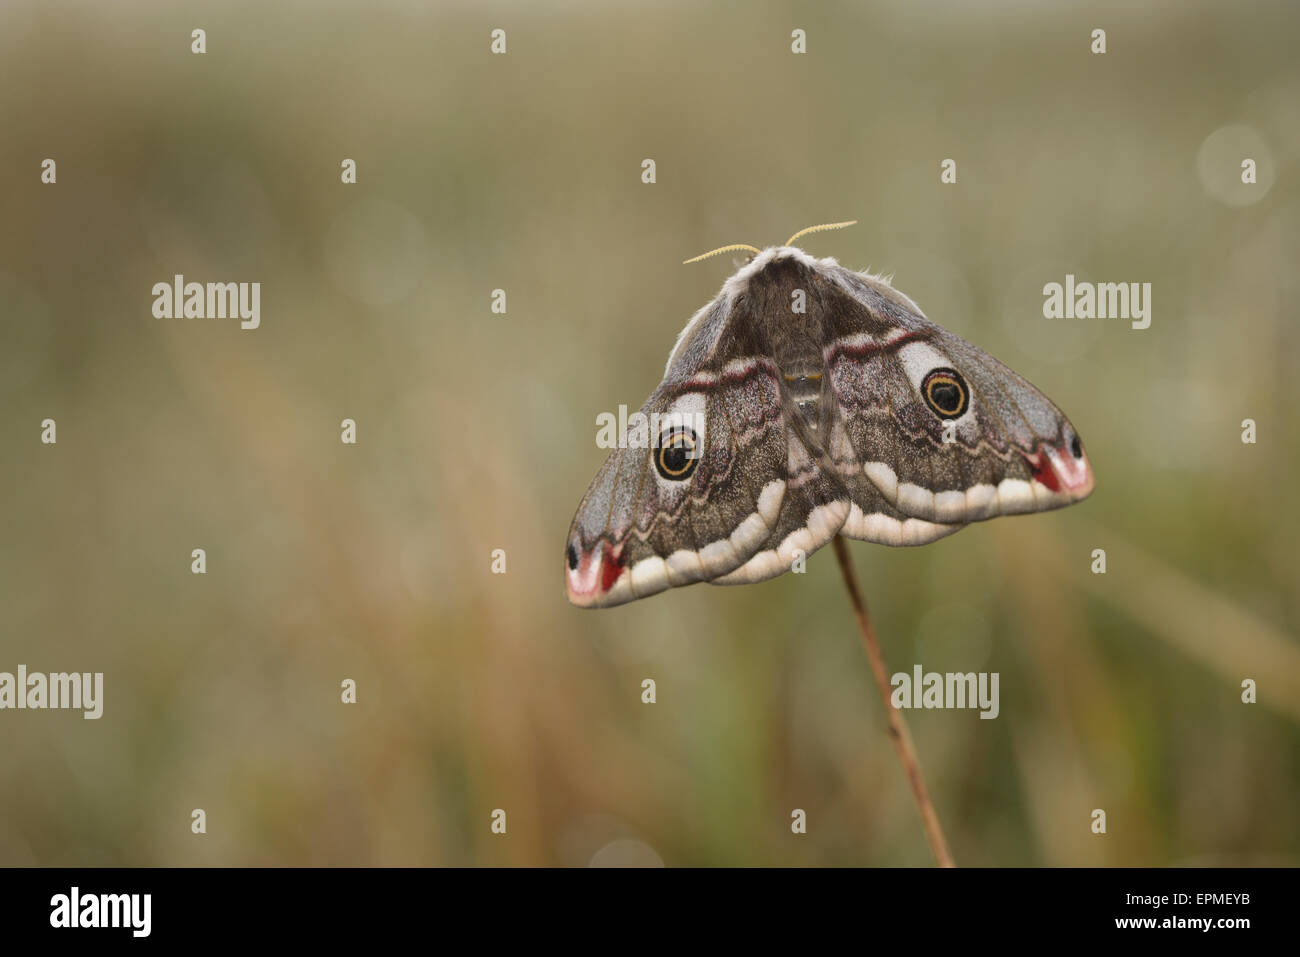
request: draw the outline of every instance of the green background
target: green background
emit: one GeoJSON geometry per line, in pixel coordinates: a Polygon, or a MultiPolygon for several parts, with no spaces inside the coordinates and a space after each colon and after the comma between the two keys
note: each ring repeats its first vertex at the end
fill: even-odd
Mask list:
{"type": "Polygon", "coordinates": [[[562,556],[571,514],[605,454],[595,447],[596,413],[638,406],[656,385],[677,331],[735,267],[730,257],[684,267],[682,259],[726,243],[776,244],[804,225],[857,218],[856,228],[806,238],[808,251],[887,274],[935,320],[1021,371],[1065,410],[1086,441],[1099,486],[1088,502],[1061,512],[991,521],[919,550],[851,545],[891,671],[999,671],[1002,715],[982,722],[973,711],[909,712],[915,743],[959,865],[1295,864],[1300,861],[1300,601],[1295,590],[1297,414],[1300,92],[1295,4],[1170,2],[1145,4],[417,3],[5,3],[0,17],[0,670],[104,671],[105,713],[0,711],[0,864],[928,864],[931,859],[829,549],[810,558],[808,572],[734,590],[696,586],[603,612],[574,610],[563,597],[562,556]],[[226,321],[153,319],[151,286],[178,273],[197,281],[261,281],[261,329],[226,321]],[[1079,280],[1153,283],[1153,324],[1042,318],[1043,284],[1079,280]],[[1259,184],[1239,184],[1241,157],[1257,159],[1259,184]],[[507,30],[508,54],[489,54],[490,30],[507,30]],[[58,420],[58,445],[39,443],[43,418],[58,420]],[[358,422],[358,445],[339,443],[342,418],[358,422]],[[1259,704],[1240,702],[1242,679],[1259,681],[1259,704]],[[207,575],[189,573],[194,547],[208,550],[207,575]],[[358,681],[358,704],[339,703],[342,679],[358,681]],[[1092,808],[1108,811],[1108,834],[1090,833],[1092,808]],[[358,184],[339,183],[343,158],[357,160],[358,184]],[[957,185],[939,183],[942,159],[957,160],[957,185]],[[492,809],[508,811],[508,834],[489,832],[492,809]],[[57,159],[57,185],[40,184],[43,158],[57,159]],[[494,288],[508,291],[507,316],[489,312],[494,288]],[[191,834],[191,809],[207,811],[208,834],[191,834]],[[507,575],[489,573],[494,548],[507,550],[507,575]],[[1090,574],[1092,549],[1107,550],[1107,574],[1090,574]],[[808,812],[808,834],[791,834],[792,809],[808,812]],[[207,30],[207,54],[189,52],[193,28],[207,30]],[[790,53],[792,29],[807,30],[807,54],[790,53]],[[640,703],[645,677],[657,680],[658,704],[640,703]],[[1095,27],[1107,30],[1107,54],[1089,52],[1095,27]],[[642,159],[656,159],[658,183],[641,183],[642,159]],[[1240,441],[1246,417],[1257,420],[1258,443],[1240,441]]]}

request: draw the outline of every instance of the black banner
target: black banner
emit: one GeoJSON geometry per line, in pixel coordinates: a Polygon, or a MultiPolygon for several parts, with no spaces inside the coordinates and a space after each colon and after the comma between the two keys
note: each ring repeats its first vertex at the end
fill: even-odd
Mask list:
{"type": "Polygon", "coordinates": [[[78,944],[164,942],[333,944],[423,935],[436,945],[439,937],[483,934],[494,941],[514,930],[540,943],[573,939],[618,941],[682,932],[697,940],[724,934],[731,939],[788,931],[922,940],[1015,941],[1128,937],[1145,944],[1207,939],[1229,945],[1261,930],[1277,934],[1289,922],[1296,872],[1284,869],[978,870],[678,870],[596,875],[585,871],[342,869],[10,869],[1,871],[0,914],[7,941],[77,937],[78,944]]]}

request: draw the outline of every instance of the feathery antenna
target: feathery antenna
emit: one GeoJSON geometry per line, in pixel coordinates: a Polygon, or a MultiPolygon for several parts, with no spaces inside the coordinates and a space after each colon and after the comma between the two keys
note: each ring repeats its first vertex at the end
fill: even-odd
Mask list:
{"type": "MultiPolygon", "coordinates": [[[[684,261],[683,264],[692,264],[720,254],[733,251],[744,250],[756,255],[762,251],[754,246],[742,243],[723,246],[684,261]]],[[[843,222],[817,225],[804,228],[793,235],[784,245],[789,246],[796,240],[808,234],[842,228],[856,224],[856,220],[843,222]]]]}
{"type": "Polygon", "coordinates": [[[683,264],[690,264],[695,263],[719,254],[737,250],[747,250],[756,255],[762,251],[758,248],[748,244],[733,244],[718,248],[684,261],[683,264]]]}
{"type": "Polygon", "coordinates": [[[811,226],[803,229],[795,233],[785,244],[789,246],[796,240],[806,235],[813,233],[844,228],[856,224],[857,220],[811,226]]]}

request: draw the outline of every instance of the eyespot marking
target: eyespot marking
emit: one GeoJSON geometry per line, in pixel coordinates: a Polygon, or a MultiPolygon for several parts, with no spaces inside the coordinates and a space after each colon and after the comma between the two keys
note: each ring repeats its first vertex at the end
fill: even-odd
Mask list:
{"type": "Polygon", "coordinates": [[[931,370],[922,381],[920,390],[923,398],[931,410],[941,419],[957,419],[964,415],[969,406],[969,390],[963,377],[953,369],[944,367],[931,370]]]}
{"type": "Polygon", "coordinates": [[[675,426],[664,432],[660,439],[659,446],[654,451],[653,459],[659,475],[666,480],[680,482],[690,478],[698,465],[699,460],[698,441],[695,431],[687,426],[675,426]]]}

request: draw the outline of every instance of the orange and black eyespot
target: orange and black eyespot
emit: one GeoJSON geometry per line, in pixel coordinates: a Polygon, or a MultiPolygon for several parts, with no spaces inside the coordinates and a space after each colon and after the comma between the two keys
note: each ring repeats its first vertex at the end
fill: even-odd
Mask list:
{"type": "Polygon", "coordinates": [[[664,432],[660,438],[659,446],[652,450],[656,468],[660,476],[669,481],[684,481],[692,475],[699,463],[698,442],[696,433],[687,426],[678,426],[664,432]]]}
{"type": "Polygon", "coordinates": [[[950,368],[938,368],[928,373],[922,383],[921,392],[926,403],[939,418],[947,420],[960,418],[969,408],[970,394],[966,383],[959,373],[950,368]]]}

